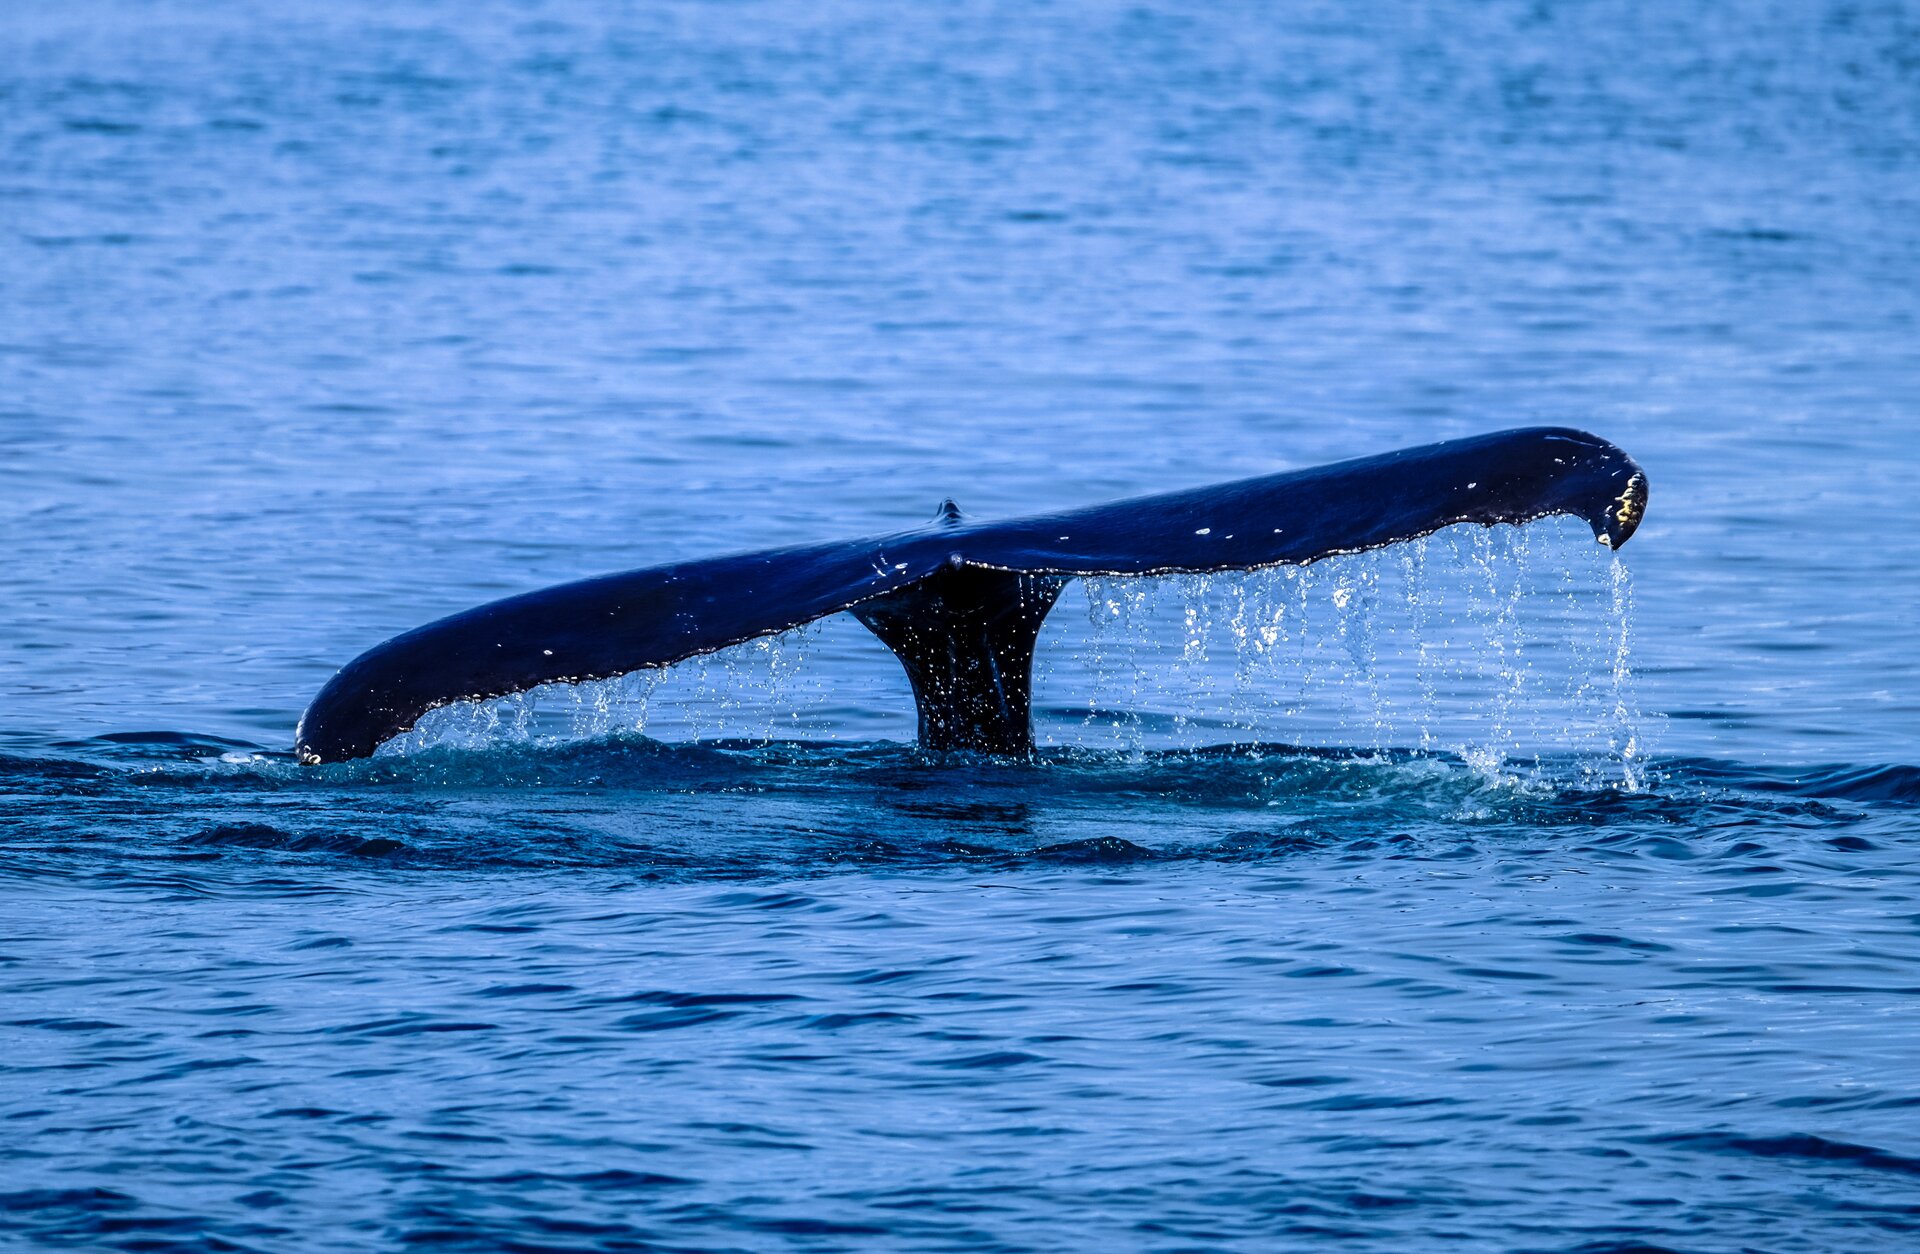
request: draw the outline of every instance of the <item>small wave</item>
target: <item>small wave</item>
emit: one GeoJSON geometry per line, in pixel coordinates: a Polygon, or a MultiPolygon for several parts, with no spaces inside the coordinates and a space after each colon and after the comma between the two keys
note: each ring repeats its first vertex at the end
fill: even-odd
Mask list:
{"type": "MultiPolygon", "coordinates": [[[[964,753],[928,754],[903,743],[716,740],[674,745],[629,733],[593,740],[436,749],[316,768],[251,751],[241,742],[186,733],[139,733],[84,742],[85,756],[64,756],[45,743],[0,759],[0,817],[33,815],[26,837],[8,848],[9,867],[32,874],[93,873],[98,858],[248,863],[281,858],[394,868],[620,867],[664,878],[746,877],[987,865],[1029,869],[1334,858],[1463,857],[1488,848],[1601,851],[1606,858],[1774,864],[1792,857],[1835,868],[1889,855],[1901,843],[1891,824],[1913,801],[1916,769],[1904,766],[1780,768],[1694,758],[1647,762],[1644,787],[1629,789],[1579,755],[1489,766],[1437,751],[1245,744],[1166,750],[1049,749],[1020,761],[964,753]],[[1740,836],[1759,825],[1771,833],[1764,844],[1740,836]]],[[[1760,880],[1725,892],[1778,891],[1760,880]]]]}
{"type": "Polygon", "coordinates": [[[404,849],[403,842],[385,837],[362,837],[346,833],[330,832],[297,833],[285,831],[264,823],[243,822],[232,824],[218,824],[183,838],[179,843],[185,846],[208,846],[265,850],[294,853],[319,853],[348,854],[361,857],[379,857],[404,849]]]}
{"type": "Polygon", "coordinates": [[[102,734],[85,740],[54,742],[57,747],[124,760],[131,757],[166,759],[201,759],[235,753],[258,754],[267,752],[251,742],[201,733],[167,730],[152,730],[102,734]]]}
{"type": "Polygon", "coordinates": [[[1802,767],[1758,767],[1690,758],[1673,764],[1688,774],[1734,788],[1758,792],[1783,793],[1804,797],[1869,802],[1920,803],[1920,766],[1893,764],[1832,764],[1802,767]]]}
{"type": "Polygon", "coordinates": [[[1853,1167],[1862,1167],[1908,1175],[1920,1175],[1920,1159],[1897,1154],[1871,1146],[1830,1139],[1808,1133],[1792,1133],[1770,1136],[1754,1136],[1728,1132],[1670,1134],[1646,1139],[1643,1143],[1715,1154],[1791,1159],[1853,1167]]]}

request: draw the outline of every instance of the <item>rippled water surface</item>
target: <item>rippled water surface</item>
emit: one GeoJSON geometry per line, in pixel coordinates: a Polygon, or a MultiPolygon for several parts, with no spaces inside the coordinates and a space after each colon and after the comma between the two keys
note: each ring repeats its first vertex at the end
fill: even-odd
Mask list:
{"type": "Polygon", "coordinates": [[[134,1250],[1145,1249],[1863,1251],[1920,1241],[1920,456],[1920,21],[1882,3],[884,4],[21,1],[0,11],[0,1243],[134,1250]],[[610,569],[914,525],[948,495],[980,517],[1089,503],[1541,421],[1584,426],[1629,448],[1652,479],[1649,519],[1617,558],[1574,523],[1450,531],[1395,549],[1247,576],[1075,584],[1040,638],[1035,761],[922,756],[899,667],[845,618],[658,674],[439,712],[368,762],[302,769],[287,754],[299,710],[339,664],[383,637],[485,599],[610,569]]]}

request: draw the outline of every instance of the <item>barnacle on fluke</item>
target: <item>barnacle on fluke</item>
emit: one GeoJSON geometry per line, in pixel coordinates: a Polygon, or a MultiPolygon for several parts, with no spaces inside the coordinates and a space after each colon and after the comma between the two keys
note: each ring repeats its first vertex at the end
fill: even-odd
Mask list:
{"type": "Polygon", "coordinates": [[[1637,528],[1644,515],[1648,499],[1647,483],[1644,473],[1633,473],[1621,493],[1616,499],[1611,529],[1597,534],[1597,540],[1614,548],[1626,542],[1637,528]]]}

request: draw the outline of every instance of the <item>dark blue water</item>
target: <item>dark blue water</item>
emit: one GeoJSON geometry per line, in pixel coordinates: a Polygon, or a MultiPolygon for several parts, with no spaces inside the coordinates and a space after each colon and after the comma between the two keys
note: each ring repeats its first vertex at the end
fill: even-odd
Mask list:
{"type": "Polygon", "coordinates": [[[1920,1241],[1920,115],[1920,18],[1882,3],[987,4],[15,0],[0,18],[0,1243],[125,1250],[1152,1249],[1863,1251],[1920,1241]],[[1629,448],[1652,478],[1649,519],[1617,558],[1575,524],[1451,531],[1399,549],[1241,577],[1076,585],[1041,636],[1035,763],[919,756],[905,678],[848,619],[647,677],[443,712],[369,762],[307,770],[287,754],[299,710],[340,663],[388,635],[481,600],[609,569],[917,524],[949,494],[979,517],[1071,506],[1540,421],[1584,426],[1629,448]]]}

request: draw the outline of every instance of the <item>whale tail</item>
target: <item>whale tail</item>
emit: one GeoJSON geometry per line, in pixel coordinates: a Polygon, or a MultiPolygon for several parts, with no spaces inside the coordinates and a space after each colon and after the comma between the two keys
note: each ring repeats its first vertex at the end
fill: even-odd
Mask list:
{"type": "Polygon", "coordinates": [[[1579,516],[1611,548],[1625,544],[1645,516],[1648,481],[1636,463],[1616,446],[1581,431],[1531,428],[1463,439],[1298,471],[1011,521],[973,522],[947,500],[929,525],[891,535],[718,557],[583,580],[493,602],[399,635],[350,661],[315,697],[296,731],[296,754],[305,763],[361,758],[438,706],[505,695],[546,683],[586,681],[656,667],[788,629],[838,611],[851,611],[899,657],[914,690],[923,747],[1029,753],[1032,658],[1040,626],[1068,580],[1082,576],[1199,573],[1301,563],[1408,540],[1456,523],[1517,524],[1557,513],[1579,516]]]}

